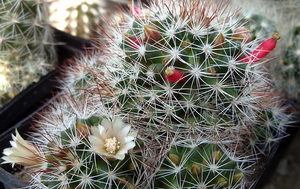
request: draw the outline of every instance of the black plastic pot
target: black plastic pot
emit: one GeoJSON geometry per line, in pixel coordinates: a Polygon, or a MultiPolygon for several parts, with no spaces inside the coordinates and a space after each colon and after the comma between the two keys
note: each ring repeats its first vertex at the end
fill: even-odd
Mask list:
{"type": "MultiPolygon", "coordinates": [[[[23,118],[28,116],[32,112],[44,102],[40,101],[44,99],[50,98],[53,92],[57,91],[57,83],[56,79],[60,74],[57,69],[44,76],[38,83],[32,83],[29,87],[13,98],[10,102],[0,109],[0,134],[9,129],[11,125],[13,125],[23,118]]],[[[66,59],[69,59],[78,54],[82,53],[84,49],[92,46],[90,41],[81,38],[75,37],[71,35],[58,30],[54,28],[55,43],[56,41],[59,45],[56,46],[56,50],[58,55],[59,66],[64,65],[66,59]]]]}
{"type": "MultiPolygon", "coordinates": [[[[55,38],[55,42],[59,44],[55,47],[58,55],[58,60],[59,64],[57,69],[49,73],[40,79],[39,82],[31,84],[27,89],[23,91],[13,98],[10,102],[0,109],[0,147],[1,157],[3,149],[9,147],[9,142],[11,139],[11,135],[17,127],[21,135],[27,131],[30,125],[29,123],[34,115],[46,106],[51,99],[55,98],[55,94],[59,92],[58,83],[59,85],[57,78],[62,77],[58,67],[67,65],[67,60],[85,52],[86,49],[92,47],[91,42],[87,40],[73,36],[53,28],[55,38]]],[[[0,188],[10,189],[11,188],[21,188],[26,187],[26,183],[19,181],[11,174],[14,170],[12,170],[11,166],[1,165],[0,170],[0,188]]]]}

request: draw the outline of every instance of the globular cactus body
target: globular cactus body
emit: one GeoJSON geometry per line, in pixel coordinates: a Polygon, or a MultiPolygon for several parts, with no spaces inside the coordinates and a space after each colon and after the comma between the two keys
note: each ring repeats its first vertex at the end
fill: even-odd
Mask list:
{"type": "Polygon", "coordinates": [[[122,64],[118,64],[110,76],[106,76],[115,90],[113,94],[116,104],[122,113],[131,115],[134,120],[144,120],[147,128],[150,121],[158,130],[167,129],[174,132],[186,132],[192,135],[197,135],[203,132],[210,133],[209,140],[221,140],[222,136],[215,133],[220,131],[233,132],[241,132],[240,126],[246,127],[245,133],[253,127],[261,127],[260,119],[267,119],[264,112],[270,111],[270,107],[262,105],[266,98],[273,99],[277,98],[268,92],[267,88],[271,90],[271,85],[264,77],[263,70],[258,61],[265,61],[264,57],[275,48],[278,35],[274,33],[274,37],[263,41],[249,41],[249,34],[240,35],[239,31],[247,26],[238,16],[220,13],[227,10],[221,5],[211,5],[206,1],[199,4],[190,3],[192,9],[188,11],[183,5],[177,9],[171,5],[174,10],[162,11],[165,7],[159,7],[150,11],[153,15],[146,15],[142,13],[131,20],[124,27],[120,34],[123,38],[119,43],[113,42],[118,44],[125,56],[119,56],[119,60],[122,64]],[[213,12],[217,15],[211,16],[209,12],[213,12]],[[197,15],[196,12],[202,12],[201,16],[197,15]],[[231,21],[233,16],[236,21],[231,21]],[[262,89],[263,85],[266,89],[262,89]]]}
{"type": "Polygon", "coordinates": [[[174,145],[170,151],[169,150],[168,156],[164,161],[160,169],[157,174],[156,184],[156,188],[169,188],[167,189],[176,188],[221,188],[230,186],[233,187],[238,183],[243,176],[243,174],[239,168],[236,161],[230,158],[215,144],[202,144],[190,148],[186,147],[176,146],[174,145]]]}

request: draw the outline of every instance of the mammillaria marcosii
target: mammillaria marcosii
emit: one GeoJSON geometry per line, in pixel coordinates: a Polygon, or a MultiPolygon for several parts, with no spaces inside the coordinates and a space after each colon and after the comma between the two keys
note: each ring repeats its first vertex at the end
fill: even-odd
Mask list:
{"type": "Polygon", "coordinates": [[[286,113],[287,107],[273,86],[264,65],[273,59],[269,57],[276,44],[279,34],[262,38],[252,38],[248,23],[224,1],[177,1],[155,1],[145,8],[131,4],[131,14],[125,14],[121,22],[111,28],[103,45],[95,48],[95,53],[79,58],[64,70],[65,78],[62,82],[63,93],[37,120],[36,125],[41,136],[35,136],[33,140],[45,155],[47,166],[41,167],[36,171],[32,171],[33,186],[55,188],[234,188],[246,188],[254,182],[249,175],[253,174],[251,167],[255,166],[261,155],[268,153],[274,142],[282,137],[290,116],[286,113]],[[114,157],[122,147],[122,143],[126,143],[121,156],[114,157]],[[119,130],[107,128],[113,126],[117,123],[119,130]]]}

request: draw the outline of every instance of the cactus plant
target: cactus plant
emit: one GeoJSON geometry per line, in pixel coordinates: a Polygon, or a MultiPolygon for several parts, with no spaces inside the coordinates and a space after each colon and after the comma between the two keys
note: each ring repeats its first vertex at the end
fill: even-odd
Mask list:
{"type": "Polygon", "coordinates": [[[239,168],[236,160],[226,154],[215,144],[201,144],[197,146],[178,146],[174,145],[170,150],[167,157],[164,160],[162,165],[157,173],[157,176],[155,188],[221,188],[232,187],[232,188],[240,186],[240,182],[243,177],[242,169],[239,168]]]}
{"type": "Polygon", "coordinates": [[[267,70],[264,65],[272,60],[271,54],[281,36],[277,33],[264,38],[251,35],[249,23],[234,10],[229,8],[229,2],[190,0],[178,1],[155,1],[147,8],[138,7],[133,3],[129,15],[125,14],[120,23],[112,27],[103,46],[95,47],[95,53],[78,58],[71,66],[64,69],[65,77],[62,82],[63,94],[45,112],[41,113],[35,124],[37,133],[30,141],[23,141],[17,132],[11,147],[5,150],[4,163],[20,164],[31,167],[32,187],[43,188],[158,188],[247,188],[256,181],[251,178],[253,165],[257,165],[261,156],[267,155],[275,142],[284,136],[285,127],[289,124],[290,116],[287,112],[289,107],[274,86],[267,70]],[[19,151],[25,151],[26,157],[17,155],[19,151]]]}
{"type": "Polygon", "coordinates": [[[299,102],[299,86],[297,82],[299,79],[299,27],[299,9],[297,8],[300,0],[284,1],[285,0],[277,1],[272,1],[264,0],[260,3],[257,1],[246,2],[244,1],[237,1],[234,3],[241,4],[247,4],[246,7],[252,7],[252,11],[242,11],[244,16],[249,20],[250,24],[250,29],[254,34],[254,36],[265,36],[275,32],[279,30],[281,31],[282,41],[279,46],[281,46],[280,51],[278,51],[281,55],[275,63],[268,66],[271,67],[272,78],[275,82],[277,89],[281,91],[289,100],[293,101],[298,104],[299,102]],[[259,8],[258,6],[263,6],[263,8],[259,8]],[[290,22],[286,22],[287,19],[290,22]]]}
{"type": "Polygon", "coordinates": [[[118,11],[117,5],[126,5],[126,0],[120,0],[116,1],[110,0],[104,0],[100,1],[96,0],[89,1],[85,0],[79,0],[71,2],[59,0],[51,2],[49,7],[50,9],[50,20],[53,26],[61,30],[69,33],[76,36],[88,39],[92,38],[99,37],[100,31],[99,25],[104,28],[105,22],[103,22],[103,18],[105,18],[107,22],[115,19],[114,17],[118,11]]]}
{"type": "Polygon", "coordinates": [[[279,62],[278,68],[277,68],[275,73],[276,75],[275,80],[277,80],[278,86],[279,87],[281,88],[288,98],[292,100],[298,104],[299,103],[300,87],[297,81],[300,79],[299,74],[299,66],[300,50],[299,46],[300,34],[300,27],[298,24],[291,33],[291,37],[286,50],[284,56],[282,56],[279,62]]]}
{"type": "Polygon", "coordinates": [[[0,48],[1,52],[0,65],[1,74],[0,75],[1,80],[0,87],[0,105],[1,107],[17,94],[23,90],[30,84],[39,80],[39,78],[47,73],[54,68],[56,57],[51,29],[48,21],[47,8],[47,2],[32,0],[27,1],[11,0],[6,0],[0,2],[0,22],[1,26],[0,33],[0,48]]]}
{"type": "MultiPolygon", "coordinates": [[[[290,19],[286,27],[287,33],[286,41],[287,45],[286,46],[285,51],[283,51],[284,55],[280,57],[277,67],[274,72],[274,80],[276,81],[277,85],[285,95],[289,99],[297,104],[299,104],[300,86],[296,83],[299,79],[299,61],[300,55],[299,51],[300,29],[299,14],[300,12],[298,8],[297,8],[300,2],[299,0],[287,1],[289,2],[283,1],[279,2],[277,6],[278,6],[284,16],[290,19]]],[[[281,22],[285,22],[283,18],[281,22]]],[[[299,109],[299,105],[297,105],[298,110],[299,109]]],[[[280,22],[276,25],[281,24],[280,22]]]]}

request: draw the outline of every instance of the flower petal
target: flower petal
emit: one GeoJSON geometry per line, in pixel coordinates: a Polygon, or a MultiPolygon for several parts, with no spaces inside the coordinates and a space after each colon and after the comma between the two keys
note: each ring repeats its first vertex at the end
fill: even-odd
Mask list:
{"type": "Polygon", "coordinates": [[[125,126],[127,127],[123,127],[123,128],[119,130],[118,137],[119,138],[124,138],[129,132],[131,128],[130,126],[125,126]]]}
{"type": "Polygon", "coordinates": [[[103,119],[101,123],[101,127],[102,126],[106,129],[112,128],[113,126],[111,122],[112,121],[110,121],[107,119],[103,119]]]}
{"type": "Polygon", "coordinates": [[[135,146],[135,139],[137,135],[137,131],[136,131],[129,133],[131,126],[123,123],[120,117],[116,116],[113,122],[112,122],[107,119],[103,119],[100,126],[99,124],[96,130],[96,126],[91,128],[91,135],[87,136],[91,146],[91,151],[92,151],[103,156],[108,158],[109,160],[114,159],[118,159],[120,160],[125,158],[125,154],[129,152],[127,151],[131,149],[135,146]],[[113,145],[115,144],[115,150],[113,150],[107,151],[107,146],[113,145]],[[114,140],[114,144],[109,143],[110,141],[111,143],[113,138],[114,140]]]}
{"type": "Polygon", "coordinates": [[[121,130],[122,126],[122,121],[120,117],[118,117],[120,116],[116,117],[113,123],[113,127],[114,131],[119,132],[117,131],[121,130]]]}
{"type": "Polygon", "coordinates": [[[121,145],[120,149],[117,154],[120,154],[125,153],[123,154],[127,153],[128,150],[134,148],[135,144],[135,142],[129,142],[131,143],[126,143],[123,145],[121,145]]]}
{"type": "Polygon", "coordinates": [[[10,142],[12,146],[11,148],[5,148],[3,152],[5,156],[1,158],[6,161],[2,162],[4,163],[11,163],[13,167],[16,164],[24,165],[29,166],[41,166],[44,164],[43,159],[44,158],[42,154],[37,149],[34,145],[23,139],[16,129],[16,136],[12,135],[13,141],[10,141],[10,142]]]}

